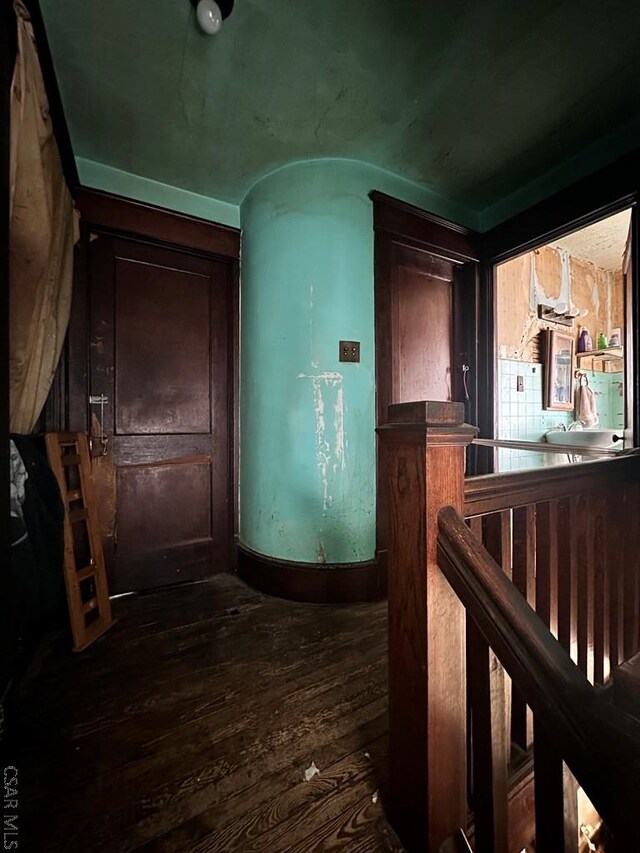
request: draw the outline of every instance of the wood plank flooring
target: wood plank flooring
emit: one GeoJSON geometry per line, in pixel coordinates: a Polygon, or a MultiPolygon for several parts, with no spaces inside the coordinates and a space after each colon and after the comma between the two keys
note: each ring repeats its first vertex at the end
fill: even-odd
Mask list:
{"type": "Polygon", "coordinates": [[[174,853],[262,853],[332,851],[372,853],[403,850],[385,819],[383,804],[387,767],[387,644],[386,603],[342,606],[296,604],[261,595],[230,575],[219,575],[205,582],[114,602],[117,624],[91,648],[74,656],[60,640],[41,653],[21,689],[21,850],[74,853],[127,853],[131,851],[174,853]],[[304,782],[304,772],[314,761],[321,773],[304,782]]]}

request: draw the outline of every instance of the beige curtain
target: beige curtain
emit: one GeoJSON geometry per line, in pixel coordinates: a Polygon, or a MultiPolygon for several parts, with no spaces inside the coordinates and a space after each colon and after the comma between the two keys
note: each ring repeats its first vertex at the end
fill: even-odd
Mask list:
{"type": "Polygon", "coordinates": [[[72,288],[73,246],[77,238],[78,224],[71,197],[65,182],[48,111],[48,104],[28,12],[22,2],[14,0],[17,22],[17,55],[11,91],[10,131],[10,427],[12,432],[28,433],[33,430],[45,402],[60,355],[68,323],[72,288]]]}

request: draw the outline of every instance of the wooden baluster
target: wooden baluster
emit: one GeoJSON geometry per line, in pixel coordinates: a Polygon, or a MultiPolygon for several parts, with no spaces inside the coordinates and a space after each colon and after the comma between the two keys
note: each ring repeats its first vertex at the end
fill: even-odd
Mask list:
{"type": "Polygon", "coordinates": [[[605,679],[605,659],[608,663],[609,653],[609,629],[608,624],[609,602],[609,587],[606,582],[605,543],[604,531],[605,527],[605,508],[604,495],[597,493],[592,493],[589,504],[594,577],[593,655],[594,683],[603,684],[605,679]]]}
{"type": "Polygon", "coordinates": [[[535,804],[536,850],[563,853],[576,853],[578,844],[577,783],[559,755],[557,747],[550,744],[545,732],[534,717],[534,782],[535,804]]]}
{"type": "Polygon", "coordinates": [[[590,546],[588,504],[586,495],[578,494],[576,502],[575,522],[577,535],[576,550],[578,583],[577,664],[589,680],[593,681],[593,658],[590,652],[590,645],[593,635],[593,557],[590,546]]]}
{"type": "Polygon", "coordinates": [[[610,608],[610,668],[614,670],[623,659],[624,647],[624,580],[626,528],[624,511],[628,492],[628,485],[623,483],[621,487],[611,487],[608,508],[607,541],[607,560],[609,584],[610,608]]]}
{"type": "Polygon", "coordinates": [[[537,506],[536,519],[536,609],[540,617],[557,638],[558,628],[558,502],[554,500],[541,503],[537,506]]]}
{"type": "Polygon", "coordinates": [[[585,573],[586,582],[583,602],[586,606],[586,675],[591,682],[595,684],[595,658],[594,654],[595,638],[595,612],[596,608],[595,595],[596,557],[594,550],[595,537],[594,500],[595,496],[593,492],[587,492],[584,496],[586,507],[586,535],[587,539],[585,573]]]}
{"type": "MultiPolygon", "coordinates": [[[[470,640],[468,666],[473,660],[473,672],[469,697],[471,704],[473,751],[474,805],[477,852],[508,851],[508,789],[507,778],[511,739],[511,681],[486,641],[472,623],[467,635],[470,640]]],[[[511,557],[511,510],[505,510],[483,517],[485,547],[509,578],[512,574],[511,557]]]]}
{"type": "MultiPolygon", "coordinates": [[[[536,848],[542,851],[553,850],[559,853],[575,853],[577,846],[577,787],[556,749],[550,745],[545,732],[533,717],[534,778],[536,826],[536,848]]],[[[560,510],[559,501],[548,501],[538,505],[536,511],[536,610],[541,619],[557,637],[561,620],[565,634],[567,618],[564,605],[559,603],[559,591],[562,587],[559,574],[559,553],[566,554],[566,545],[560,546],[559,540],[564,532],[559,526],[560,510]]]]}
{"type": "MultiPolygon", "coordinates": [[[[471,650],[474,642],[474,638],[477,634],[477,628],[474,634],[474,623],[470,616],[466,613],[466,655],[467,659],[466,676],[467,716],[467,762],[468,784],[468,803],[473,803],[474,776],[473,746],[472,729],[473,723],[472,716],[473,686],[471,682],[473,677],[474,667],[473,661],[469,660],[471,650]]],[[[475,537],[480,541],[484,542],[484,516],[475,516],[467,520],[468,524],[475,537]]]]}
{"type": "MultiPolygon", "coordinates": [[[[530,606],[535,608],[535,566],[536,544],[536,512],[535,505],[515,508],[513,512],[513,562],[512,575],[513,583],[526,599],[530,606]]],[[[526,752],[532,740],[532,716],[518,688],[512,685],[512,719],[511,740],[526,752]]]]}
{"type": "Polygon", "coordinates": [[[462,512],[464,504],[464,451],[477,430],[464,424],[463,404],[422,402],[392,405],[389,410],[390,423],[377,431],[383,443],[392,534],[389,555],[389,817],[408,849],[435,849],[467,820],[465,629],[464,609],[437,565],[437,513],[447,504],[462,512]]]}
{"type": "Polygon", "coordinates": [[[508,796],[507,773],[509,751],[505,724],[507,717],[505,695],[504,670],[473,621],[469,619],[468,634],[467,665],[469,669],[469,700],[471,708],[473,787],[473,799],[476,853],[508,853],[508,796]]]}
{"type": "Polygon", "coordinates": [[[561,499],[558,504],[558,563],[559,567],[558,582],[558,640],[568,653],[577,661],[576,647],[577,635],[578,594],[577,571],[577,524],[575,520],[576,502],[574,497],[561,499]]]}
{"type": "Polygon", "coordinates": [[[526,599],[530,606],[535,607],[535,564],[536,542],[536,508],[534,504],[513,509],[513,560],[512,579],[517,588],[526,599]]]}
{"type": "Polygon", "coordinates": [[[627,490],[628,498],[626,502],[627,510],[624,514],[626,529],[625,543],[624,578],[624,652],[623,659],[627,660],[637,652],[640,646],[640,563],[638,542],[640,530],[640,526],[638,518],[638,508],[640,504],[640,485],[636,482],[628,485],[627,490]]]}
{"type": "Polygon", "coordinates": [[[483,541],[483,516],[475,516],[469,519],[468,523],[471,530],[477,538],[481,541],[483,541]]]}
{"type": "Polygon", "coordinates": [[[506,510],[489,515],[484,518],[484,543],[486,548],[502,568],[505,574],[510,578],[512,577],[512,549],[511,526],[511,510],[506,510]]]}

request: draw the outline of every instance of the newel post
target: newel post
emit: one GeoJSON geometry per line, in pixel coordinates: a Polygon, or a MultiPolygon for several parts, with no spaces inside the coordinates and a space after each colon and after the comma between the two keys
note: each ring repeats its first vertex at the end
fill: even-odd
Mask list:
{"type": "Polygon", "coordinates": [[[459,827],[467,828],[465,636],[465,611],[437,565],[437,514],[447,504],[463,512],[465,449],[476,433],[476,429],[464,423],[464,407],[462,403],[416,402],[389,406],[389,423],[378,430],[385,477],[381,487],[388,489],[391,535],[388,569],[389,642],[389,795],[387,806],[391,822],[408,850],[436,851],[441,843],[459,827]]]}

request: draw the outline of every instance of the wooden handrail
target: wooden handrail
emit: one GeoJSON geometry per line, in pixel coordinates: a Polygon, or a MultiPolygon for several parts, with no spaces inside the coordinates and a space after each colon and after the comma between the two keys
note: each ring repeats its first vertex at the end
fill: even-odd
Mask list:
{"type": "MultiPolygon", "coordinates": [[[[620,840],[635,838],[635,810],[640,790],[640,721],[625,714],[609,703],[602,692],[592,686],[453,507],[444,507],[438,514],[438,563],[450,584],[507,671],[517,684],[548,738],[561,755],[604,819],[620,840]]],[[[539,481],[535,499],[540,500],[540,487],[545,490],[545,497],[554,497],[567,491],[554,492],[539,481]]],[[[616,467],[618,478],[628,472],[626,465],[621,466],[615,461],[602,466],[603,470],[616,467]]],[[[560,488],[560,480],[555,478],[555,488],[560,488]]],[[[583,470],[594,466],[582,465],[583,470]]],[[[629,463],[636,460],[620,460],[629,463]]]]}
{"type": "Polygon", "coordinates": [[[640,479],[640,456],[630,456],[622,458],[585,463],[573,466],[557,466],[545,469],[542,477],[540,470],[532,470],[470,477],[465,480],[465,504],[464,513],[466,517],[491,513],[514,507],[567,496],[594,487],[640,479]]]}
{"type": "Polygon", "coordinates": [[[634,812],[640,779],[640,724],[612,705],[614,691],[602,691],[611,672],[640,648],[640,579],[637,543],[640,532],[640,458],[631,456],[573,466],[464,479],[464,453],[476,430],[463,422],[462,404],[419,401],[390,406],[389,423],[377,430],[389,530],[389,784],[385,807],[407,850],[437,850],[468,818],[469,805],[473,810],[474,849],[480,853],[506,853],[515,844],[519,850],[535,837],[539,850],[576,853],[579,781],[619,839],[630,839],[621,849],[636,849],[636,827],[624,824],[634,812]],[[510,761],[533,749],[534,774],[516,793],[511,783],[510,761]],[[454,520],[438,514],[446,507],[454,507],[454,520]],[[530,807],[534,792],[535,830],[530,807]],[[465,605],[478,619],[465,617],[465,605]]]}

